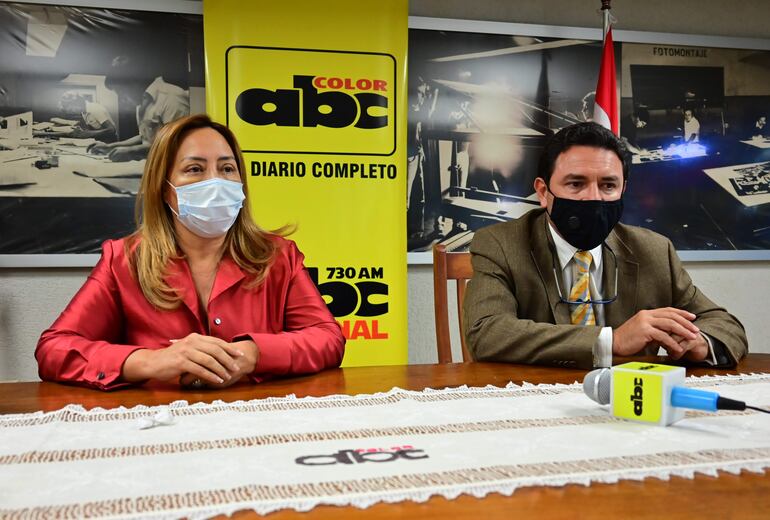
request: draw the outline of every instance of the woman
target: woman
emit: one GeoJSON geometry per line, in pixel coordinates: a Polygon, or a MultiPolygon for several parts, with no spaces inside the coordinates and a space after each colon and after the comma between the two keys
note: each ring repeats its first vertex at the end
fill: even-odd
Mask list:
{"type": "Polygon", "coordinates": [[[231,131],[202,114],[179,119],[160,129],[149,152],[137,204],[138,231],[125,239],[105,241],[101,258],[89,278],[54,324],[42,334],[35,353],[42,380],[77,383],[107,390],[148,380],[172,380],[193,388],[228,386],[247,377],[257,382],[273,376],[311,373],[340,365],[345,346],[342,334],[303,265],[303,257],[293,242],[261,230],[253,222],[249,209],[242,153],[231,131]]]}

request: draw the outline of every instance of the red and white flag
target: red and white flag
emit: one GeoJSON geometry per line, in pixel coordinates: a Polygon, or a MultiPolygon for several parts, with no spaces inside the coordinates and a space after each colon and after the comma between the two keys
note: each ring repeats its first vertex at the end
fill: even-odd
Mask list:
{"type": "Polygon", "coordinates": [[[607,32],[605,39],[596,91],[594,113],[594,121],[599,124],[611,130],[614,134],[619,135],[619,111],[617,95],[616,76],[616,71],[611,26],[607,32]]]}

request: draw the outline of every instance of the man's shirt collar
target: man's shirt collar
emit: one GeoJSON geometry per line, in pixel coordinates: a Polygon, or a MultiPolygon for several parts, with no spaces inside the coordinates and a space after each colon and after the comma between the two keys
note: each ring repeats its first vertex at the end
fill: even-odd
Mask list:
{"type": "MultiPolygon", "coordinates": [[[[563,271],[569,264],[578,249],[566,241],[557,231],[549,220],[548,227],[555,246],[559,262],[560,269],[563,271]]],[[[591,271],[597,270],[601,267],[602,257],[602,246],[601,244],[590,250],[593,260],[591,267],[591,271]]]]}

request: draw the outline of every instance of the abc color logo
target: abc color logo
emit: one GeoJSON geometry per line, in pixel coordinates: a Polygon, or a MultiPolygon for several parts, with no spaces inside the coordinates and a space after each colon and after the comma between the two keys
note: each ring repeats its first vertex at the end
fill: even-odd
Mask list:
{"type": "Polygon", "coordinates": [[[395,57],[387,54],[341,51],[234,46],[226,51],[227,107],[227,125],[238,135],[244,152],[388,156],[396,151],[397,86],[395,57]]]}

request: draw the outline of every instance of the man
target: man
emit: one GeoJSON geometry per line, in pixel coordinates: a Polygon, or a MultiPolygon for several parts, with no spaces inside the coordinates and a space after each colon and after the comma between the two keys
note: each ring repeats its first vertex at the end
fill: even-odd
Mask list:
{"type": "Polygon", "coordinates": [[[643,147],[639,145],[639,130],[644,129],[647,125],[647,121],[649,114],[645,108],[638,108],[622,120],[620,129],[624,143],[631,153],[638,154],[643,151],[643,147]]]}
{"type": "Polygon", "coordinates": [[[595,105],[596,91],[589,91],[581,100],[581,107],[580,116],[583,121],[593,121],[593,116],[595,105]]]}
{"type": "Polygon", "coordinates": [[[139,134],[126,140],[113,143],[98,142],[89,147],[90,152],[98,154],[106,154],[112,161],[116,162],[145,159],[155,135],[160,127],[183,116],[189,115],[190,109],[188,91],[164,81],[162,77],[157,77],[145,90],[141,104],[136,107],[136,116],[139,134]]]}
{"type": "Polygon", "coordinates": [[[69,124],[75,127],[71,132],[59,133],[61,137],[88,138],[93,137],[107,142],[115,140],[117,136],[115,124],[107,109],[102,105],[88,100],[77,92],[67,91],[61,96],[60,106],[66,118],[51,118],[52,123],[69,124]],[[73,120],[69,118],[77,118],[73,120]]]}
{"type": "Polygon", "coordinates": [[[766,122],[766,116],[761,115],[756,121],[753,125],[750,132],[750,138],[756,139],[760,139],[767,136],[769,134],[766,122]]]}
{"type": "Polygon", "coordinates": [[[747,339],[740,321],[712,302],[695,287],[668,240],[652,231],[618,223],[629,170],[628,154],[622,142],[608,130],[591,122],[567,126],[548,140],[542,153],[535,187],[541,206],[516,220],[478,230],[470,247],[474,271],[464,301],[464,330],[469,348],[476,360],[587,368],[610,366],[614,356],[655,354],[662,346],[671,358],[731,367],[747,353],[747,339]]]}
{"type": "Polygon", "coordinates": [[[685,109],[684,114],[684,128],[683,135],[685,143],[695,143],[699,142],[700,125],[698,120],[694,117],[691,109],[685,109]]]}

